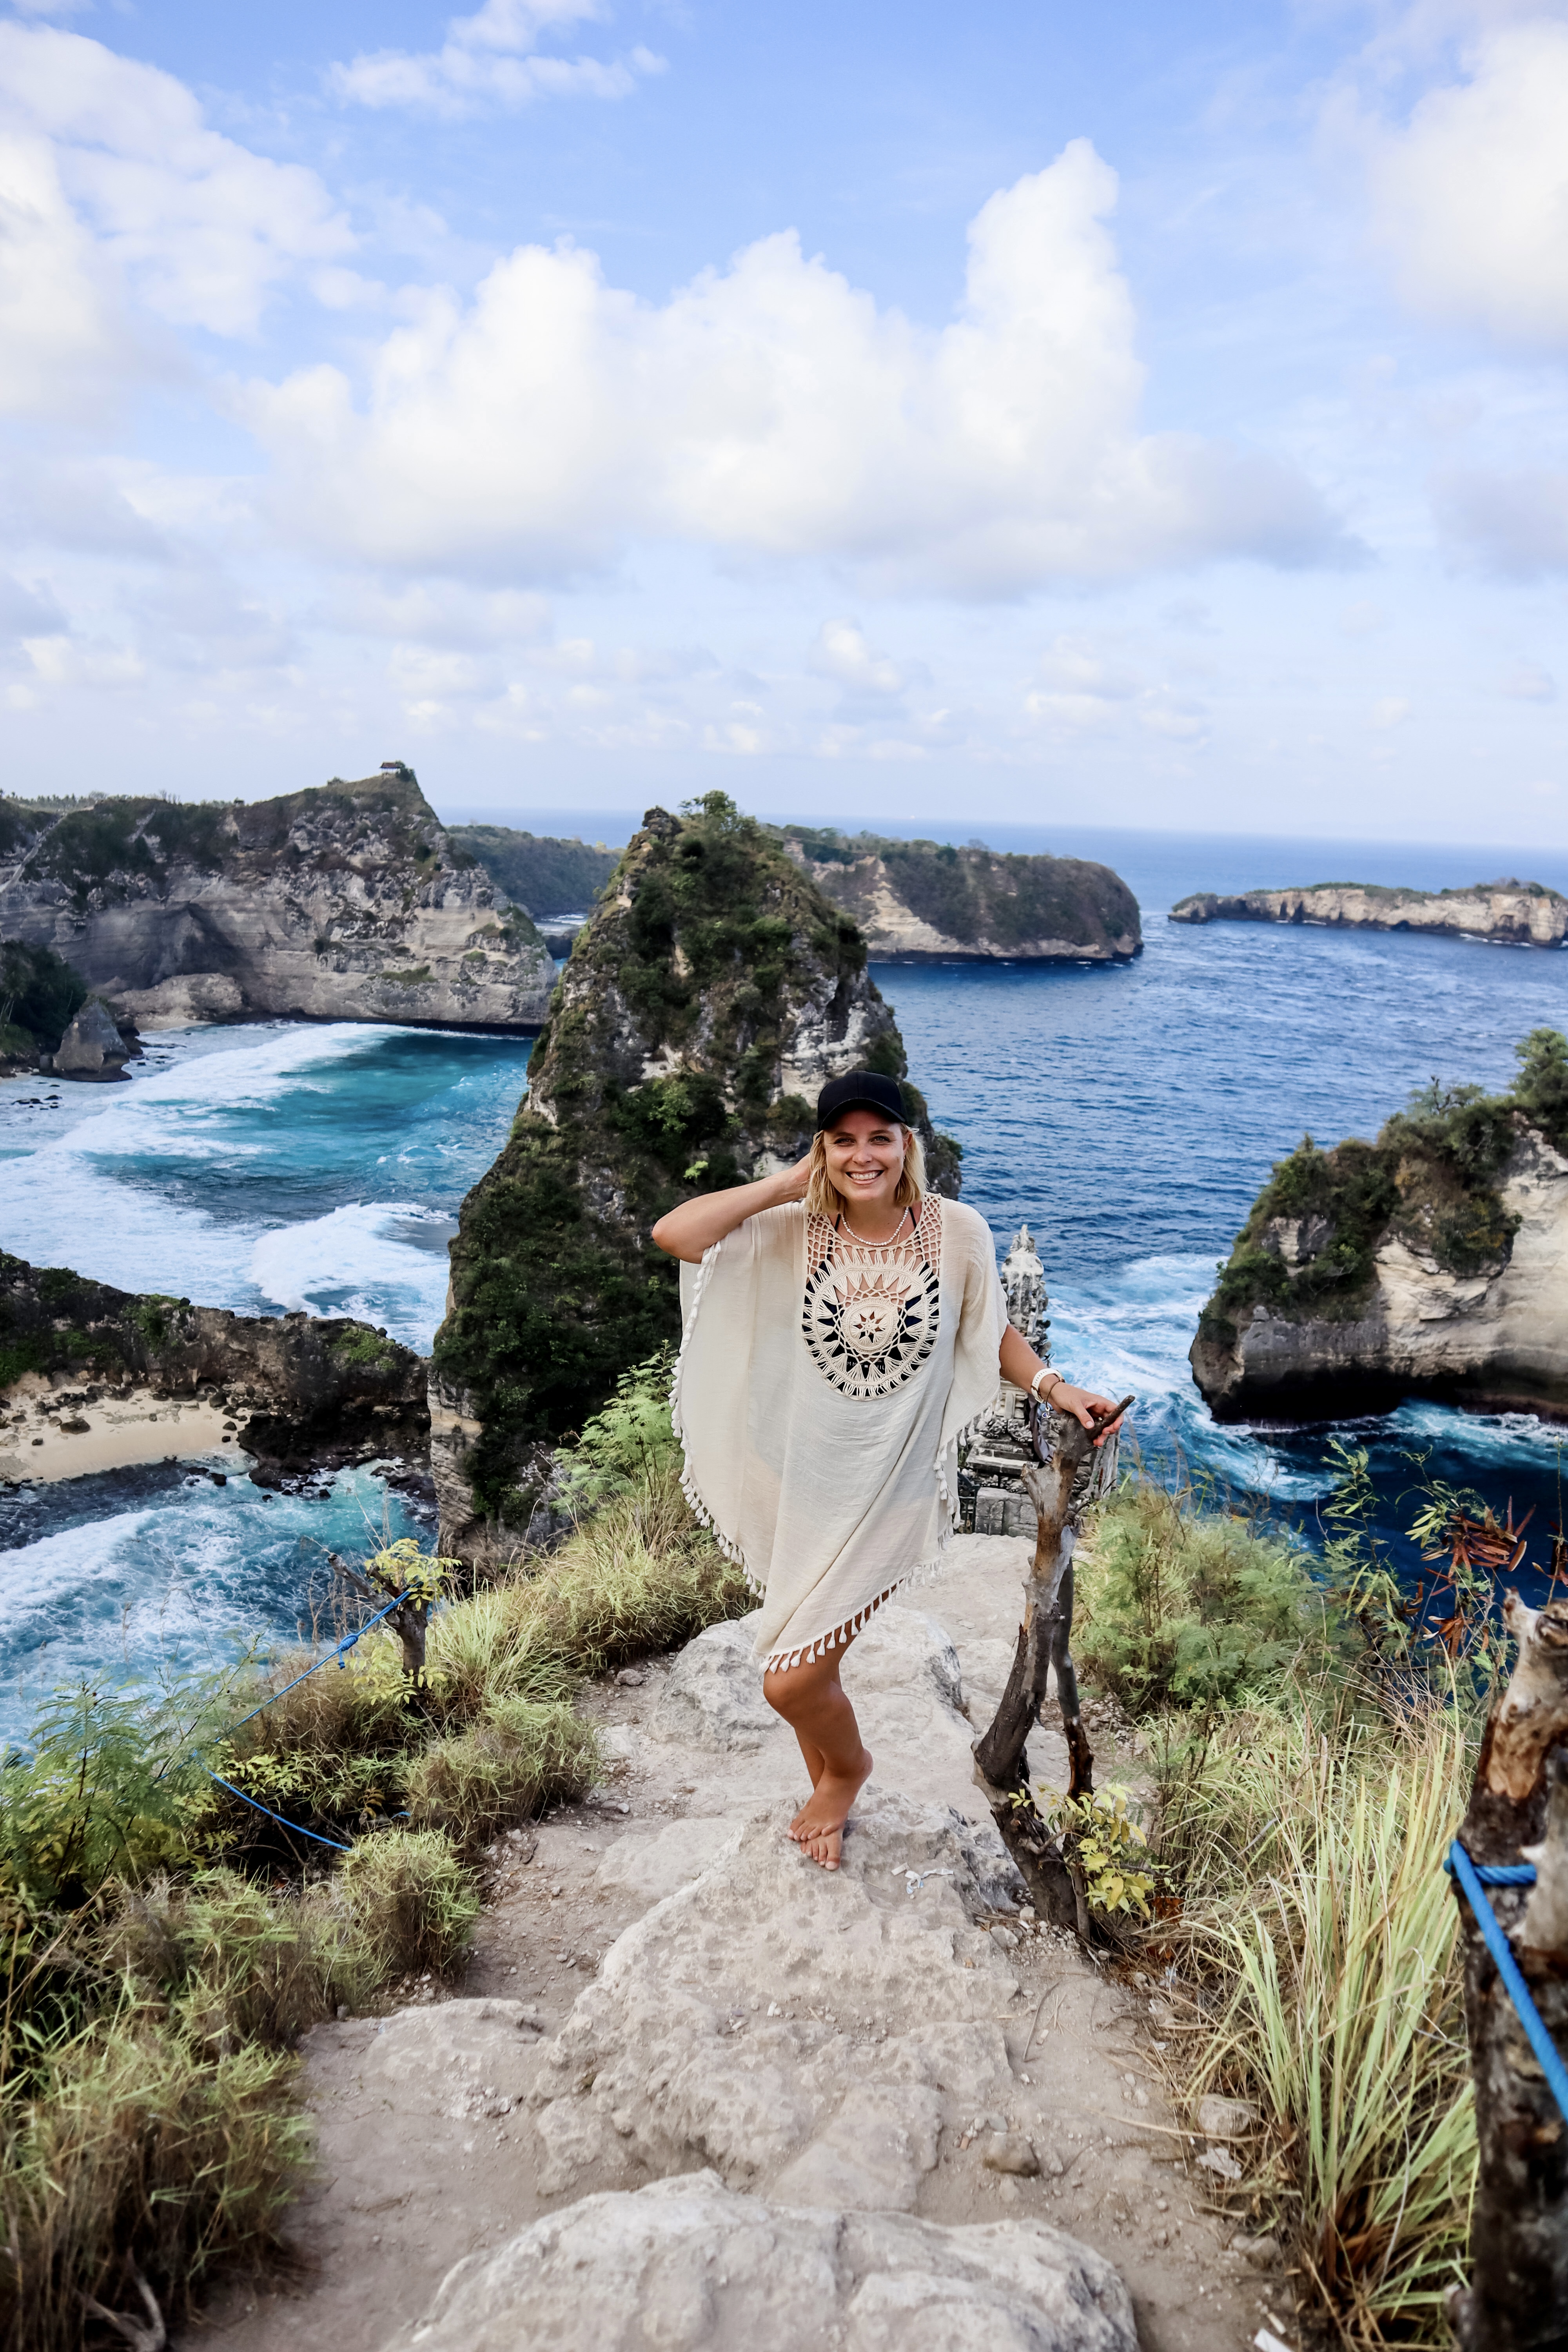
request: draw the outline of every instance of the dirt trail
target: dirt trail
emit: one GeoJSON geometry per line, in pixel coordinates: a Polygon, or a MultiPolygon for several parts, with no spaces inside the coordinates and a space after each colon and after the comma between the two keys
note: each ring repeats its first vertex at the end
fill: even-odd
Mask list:
{"type": "MultiPolygon", "coordinates": [[[[611,1769],[595,1797],[498,1844],[489,1903],[465,1985],[382,2018],[318,2027],[305,2045],[321,2165],[289,2221],[300,2273],[268,2293],[236,2292],[184,2341],[230,2352],[331,2343],[335,2352],[377,2352],[418,2322],[447,2272],[584,2197],[712,2166],[729,2185],[787,2205],[906,2212],[942,2224],[1042,2220],[1108,2258],[1128,2285],[1144,2352],[1237,2352],[1265,2325],[1295,2342],[1287,2283],[1253,2268],[1196,2185],[1195,2155],[1162,2087],[1162,2054],[1177,2025],[1152,1985],[1121,1985],[1016,1913],[1018,1888],[971,1777],[970,1743],[994,1706],[1011,1654],[1026,1546],[1013,1538],[965,1538],[940,1580],[882,1611],[845,1666],[878,1767],[838,1879],[799,1859],[781,1832],[805,1786],[792,1738],[763,1705],[746,1634],[730,1626],[588,1694],[611,1769]]],[[[1054,1732],[1030,1744],[1037,1776],[1065,1784],[1066,1751],[1054,1732]]]]}

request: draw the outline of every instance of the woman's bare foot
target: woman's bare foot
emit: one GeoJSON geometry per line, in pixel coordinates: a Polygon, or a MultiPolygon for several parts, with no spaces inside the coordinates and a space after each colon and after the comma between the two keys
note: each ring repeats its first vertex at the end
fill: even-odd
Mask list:
{"type": "Polygon", "coordinates": [[[853,1803],[874,1769],[870,1750],[862,1748],[860,1768],[851,1776],[840,1776],[825,1769],[810,1800],[792,1823],[790,1833],[812,1859],[826,1870],[835,1871],[840,1867],[842,1837],[853,1803]]]}

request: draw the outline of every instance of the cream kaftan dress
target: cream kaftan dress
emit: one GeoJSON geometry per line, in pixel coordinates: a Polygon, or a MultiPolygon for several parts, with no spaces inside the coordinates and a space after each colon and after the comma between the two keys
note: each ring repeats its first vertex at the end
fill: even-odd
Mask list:
{"type": "Polygon", "coordinates": [[[680,1274],[684,1336],[672,1401],[675,1432],[684,1449],[686,1494],[763,1598],[755,1654],[769,1669],[820,1654],[859,1628],[880,1601],[946,1549],[954,1517],[956,1438],[998,1392],[998,1352],[1007,1317],[990,1228],[973,1209],[927,1194],[913,1229],[885,1247],[869,1246],[796,1204],[755,1213],[680,1274]]]}

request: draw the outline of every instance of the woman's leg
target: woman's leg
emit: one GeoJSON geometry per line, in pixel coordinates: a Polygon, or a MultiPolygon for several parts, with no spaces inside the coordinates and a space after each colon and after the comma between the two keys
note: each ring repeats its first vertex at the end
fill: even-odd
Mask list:
{"type": "Polygon", "coordinates": [[[863,1745],[854,1710],[840,1684],[839,1668],[846,1643],[816,1658],[763,1675],[763,1696],[795,1731],[814,1785],[813,1795],[793,1822],[789,1832],[820,1865],[831,1870],[839,1867],[842,1832],[851,1806],[872,1769],[872,1757],[863,1745]]]}

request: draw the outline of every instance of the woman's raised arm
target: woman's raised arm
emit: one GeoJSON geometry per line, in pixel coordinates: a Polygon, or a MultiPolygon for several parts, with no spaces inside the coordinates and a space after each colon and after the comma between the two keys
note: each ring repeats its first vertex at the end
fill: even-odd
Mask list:
{"type": "Polygon", "coordinates": [[[747,1184],[694,1197],[667,1213],[653,1226],[651,1239],[659,1249],[686,1263],[699,1263],[707,1250],[753,1214],[769,1208],[803,1200],[810,1168],[809,1153],[792,1168],[747,1184]]]}

